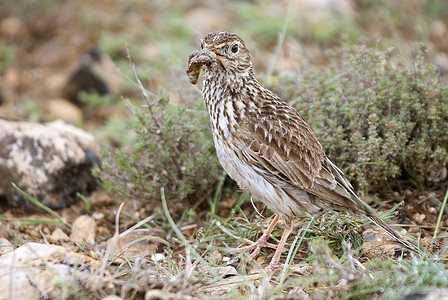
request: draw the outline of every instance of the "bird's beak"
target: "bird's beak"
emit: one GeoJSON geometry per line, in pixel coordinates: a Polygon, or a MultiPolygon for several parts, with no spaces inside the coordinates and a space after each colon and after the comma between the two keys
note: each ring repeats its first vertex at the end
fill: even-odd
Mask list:
{"type": "Polygon", "coordinates": [[[211,50],[207,48],[203,49],[194,51],[189,57],[187,72],[187,76],[188,75],[192,84],[196,83],[200,74],[201,70],[204,65],[210,66],[216,62],[216,54],[211,50]]]}

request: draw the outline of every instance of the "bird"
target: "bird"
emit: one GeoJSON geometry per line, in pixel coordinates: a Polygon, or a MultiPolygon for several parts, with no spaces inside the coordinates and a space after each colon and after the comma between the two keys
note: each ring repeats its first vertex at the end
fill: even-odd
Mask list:
{"type": "Polygon", "coordinates": [[[416,251],[417,246],[403,238],[385,222],[379,218],[375,210],[360,198],[345,175],[327,156],[322,145],[311,128],[294,108],[260,83],[255,77],[250,53],[243,39],[235,33],[220,31],[208,33],[200,42],[200,48],[192,53],[188,59],[187,75],[193,85],[197,82],[202,71],[203,77],[202,96],[210,117],[210,124],[217,156],[220,163],[229,176],[244,190],[271,209],[276,214],[261,237],[255,242],[244,240],[250,245],[234,249],[234,251],[254,251],[249,255],[248,260],[255,258],[263,247],[276,248],[268,269],[274,270],[283,266],[280,262],[281,255],[288,237],[292,231],[294,219],[304,212],[315,216],[324,210],[346,211],[356,216],[363,216],[368,218],[407,248],[416,251]],[[277,246],[268,242],[269,236],[281,218],[285,224],[285,229],[277,246]]]}

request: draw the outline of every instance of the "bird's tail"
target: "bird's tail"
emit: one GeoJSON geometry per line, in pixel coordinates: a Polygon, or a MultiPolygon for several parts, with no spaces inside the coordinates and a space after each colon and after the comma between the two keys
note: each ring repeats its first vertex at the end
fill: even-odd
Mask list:
{"type": "Polygon", "coordinates": [[[402,245],[408,249],[418,254],[422,253],[421,249],[418,248],[418,246],[411,242],[403,238],[384,221],[377,216],[376,213],[374,214],[367,212],[366,215],[373,223],[380,227],[384,230],[393,238],[402,245]]]}
{"type": "Polygon", "coordinates": [[[367,217],[374,223],[379,226],[383,229],[393,238],[405,247],[410,250],[418,254],[422,254],[422,250],[418,248],[418,246],[407,240],[403,238],[384,221],[378,217],[376,211],[365,202],[357,195],[350,183],[346,178],[341,170],[335,165],[330,161],[336,181],[347,190],[352,197],[351,198],[364,212],[367,217]]]}

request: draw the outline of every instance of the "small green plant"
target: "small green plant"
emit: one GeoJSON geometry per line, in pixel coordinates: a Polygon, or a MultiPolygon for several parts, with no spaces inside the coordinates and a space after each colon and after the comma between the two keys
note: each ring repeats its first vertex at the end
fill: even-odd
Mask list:
{"type": "MultiPolygon", "coordinates": [[[[391,179],[403,176],[419,188],[439,181],[438,171],[448,163],[448,87],[442,80],[435,65],[425,65],[423,57],[425,49],[421,47],[410,67],[400,62],[395,50],[382,51],[362,46],[343,47],[334,52],[332,64],[321,71],[304,71],[299,87],[289,95],[285,95],[285,99],[293,99],[293,104],[316,132],[328,155],[357,185],[359,189],[382,184],[391,179]]],[[[284,89],[290,94],[292,90],[284,89]]]]}
{"type": "Polygon", "coordinates": [[[324,299],[369,299],[373,298],[390,299],[396,299],[408,294],[444,287],[448,284],[448,277],[445,265],[432,256],[426,256],[422,258],[413,257],[396,261],[389,259],[377,259],[361,264],[357,259],[359,253],[348,243],[344,243],[344,252],[338,256],[333,253],[327,242],[319,238],[314,238],[309,244],[309,250],[310,254],[307,260],[312,264],[313,274],[298,277],[290,276],[283,286],[284,289],[292,288],[290,295],[294,291],[294,287],[299,286],[301,290],[310,292],[316,297],[324,299]]]}
{"type": "Polygon", "coordinates": [[[153,113],[148,113],[147,109],[135,108],[137,121],[135,129],[136,135],[136,143],[129,149],[123,149],[112,151],[103,149],[102,154],[104,158],[101,168],[97,168],[95,173],[101,180],[106,190],[117,193],[125,198],[140,199],[145,201],[158,198],[160,187],[165,187],[167,198],[181,200],[192,194],[202,194],[213,186],[219,175],[219,170],[213,146],[205,120],[209,116],[196,112],[189,111],[185,108],[169,106],[167,98],[157,99],[157,107],[152,107],[153,113]]]}
{"type": "Polygon", "coordinates": [[[19,103],[17,108],[20,115],[27,119],[28,121],[33,122],[39,122],[45,119],[45,114],[42,108],[38,105],[36,101],[31,99],[26,99],[23,103],[19,103]]]}
{"type": "Polygon", "coordinates": [[[90,213],[92,205],[92,202],[88,199],[87,198],[87,197],[78,192],[76,194],[77,198],[78,197],[83,201],[85,205],[85,209],[86,213],[90,213]]]}
{"type": "Polygon", "coordinates": [[[210,131],[208,127],[208,116],[205,111],[189,109],[171,104],[167,97],[151,94],[143,88],[133,67],[134,74],[146,101],[146,107],[135,107],[131,103],[126,102],[136,119],[134,128],[136,135],[135,144],[130,147],[113,151],[108,149],[102,150],[103,160],[101,168],[97,168],[94,173],[102,182],[107,191],[116,193],[126,199],[136,199],[149,203],[159,203],[160,195],[159,191],[163,187],[171,208],[178,212],[184,211],[188,208],[190,201],[184,201],[190,196],[207,197],[209,191],[214,187],[220,173],[210,131]]]}
{"type": "Polygon", "coordinates": [[[136,134],[133,130],[135,127],[135,120],[131,118],[125,121],[120,117],[112,117],[105,122],[104,126],[99,127],[91,131],[94,135],[96,140],[100,143],[112,145],[116,147],[126,147],[135,142],[135,138],[136,134]]]}
{"type": "Polygon", "coordinates": [[[86,106],[88,110],[92,110],[97,109],[101,107],[117,103],[120,101],[119,97],[111,95],[112,94],[99,94],[96,92],[89,92],[81,91],[78,96],[79,96],[79,100],[86,106]]]}
{"type": "Polygon", "coordinates": [[[344,252],[343,243],[347,242],[351,243],[355,249],[359,249],[362,247],[361,226],[355,218],[347,213],[328,211],[324,214],[314,218],[312,229],[315,231],[314,234],[327,240],[332,250],[335,254],[340,255],[344,252]]]}
{"type": "Polygon", "coordinates": [[[1,43],[0,44],[0,74],[4,74],[5,70],[14,65],[15,61],[15,56],[14,47],[10,46],[11,47],[5,46],[1,43]]]}

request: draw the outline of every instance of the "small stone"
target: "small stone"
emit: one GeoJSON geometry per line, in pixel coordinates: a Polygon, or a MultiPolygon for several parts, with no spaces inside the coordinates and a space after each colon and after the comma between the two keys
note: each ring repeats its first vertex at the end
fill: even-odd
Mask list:
{"type": "Polygon", "coordinates": [[[364,240],[363,247],[364,256],[370,259],[378,258],[383,257],[387,257],[394,258],[398,250],[403,250],[402,246],[395,240],[378,228],[374,227],[366,230],[362,235],[364,240]]]}
{"type": "Polygon", "coordinates": [[[165,258],[166,258],[164,254],[160,253],[156,253],[154,254],[155,253],[151,254],[151,260],[156,261],[156,262],[165,260],[165,258]]]}
{"type": "Polygon", "coordinates": [[[221,253],[217,250],[213,250],[210,254],[209,258],[213,263],[218,264],[222,263],[223,261],[223,257],[221,253]]]}
{"type": "Polygon", "coordinates": [[[96,225],[94,220],[91,216],[82,215],[77,218],[74,222],[72,226],[72,230],[70,238],[73,242],[81,245],[85,243],[91,244],[91,245],[95,244],[95,237],[96,225]]]}
{"type": "Polygon", "coordinates": [[[11,16],[3,19],[0,23],[0,32],[4,34],[5,35],[9,35],[14,36],[12,35],[17,35],[23,26],[21,19],[19,17],[11,16]]]}
{"type": "Polygon", "coordinates": [[[13,250],[14,250],[13,244],[8,240],[6,238],[0,237],[0,256],[13,250]]]}
{"type": "Polygon", "coordinates": [[[430,29],[430,36],[436,39],[443,39],[446,35],[447,31],[447,27],[445,23],[444,22],[440,20],[437,20],[433,22],[430,29]]]}
{"type": "Polygon", "coordinates": [[[95,220],[100,220],[104,219],[105,215],[103,213],[99,212],[94,212],[92,216],[95,220]]]}
{"type": "Polygon", "coordinates": [[[46,102],[45,111],[50,119],[61,119],[70,123],[77,124],[82,121],[83,115],[81,109],[72,103],[67,100],[63,99],[51,99],[46,102]]]}
{"type": "MultiPolygon", "coordinates": [[[[440,183],[441,182],[442,182],[446,180],[447,179],[448,171],[446,167],[441,167],[439,171],[437,176],[440,183]]],[[[446,62],[446,68],[444,68],[448,70],[448,55],[446,60],[447,64],[446,62]]]]}
{"type": "Polygon", "coordinates": [[[161,253],[153,254],[157,247],[160,243],[161,239],[160,240],[161,233],[156,229],[137,229],[122,236],[116,237],[111,238],[107,243],[114,243],[112,250],[113,256],[122,253],[124,258],[124,260],[120,255],[115,261],[119,263],[126,259],[130,259],[139,257],[144,256],[151,256],[154,261],[162,260],[165,258],[161,253]]]}
{"type": "Polygon", "coordinates": [[[71,240],[70,239],[67,234],[63,232],[60,228],[56,228],[50,236],[49,238],[50,242],[54,243],[58,243],[63,242],[71,240]]]}
{"type": "Polygon", "coordinates": [[[98,48],[95,47],[84,53],[80,59],[78,68],[71,76],[65,85],[65,97],[76,105],[80,105],[84,104],[80,101],[79,96],[80,92],[95,92],[100,95],[111,94],[118,95],[122,92],[126,85],[122,75],[118,72],[116,67],[110,57],[106,54],[100,52],[98,48]]]}
{"type": "Polygon", "coordinates": [[[223,278],[226,278],[232,276],[239,274],[238,273],[235,267],[231,266],[226,266],[222,267],[217,267],[215,268],[218,274],[219,275],[223,278]]]}
{"type": "Polygon", "coordinates": [[[425,214],[415,213],[413,217],[413,219],[417,224],[421,224],[426,217],[426,215],[425,214]]]}
{"type": "Polygon", "coordinates": [[[120,300],[124,299],[120,297],[115,295],[109,295],[105,297],[100,300],[120,300]]]}

